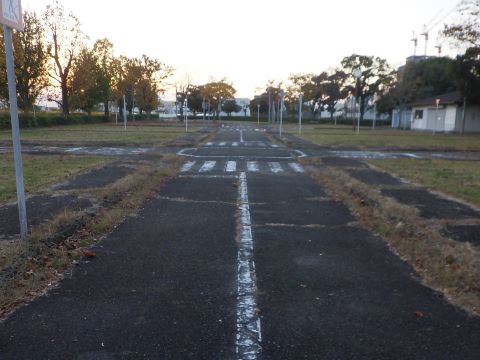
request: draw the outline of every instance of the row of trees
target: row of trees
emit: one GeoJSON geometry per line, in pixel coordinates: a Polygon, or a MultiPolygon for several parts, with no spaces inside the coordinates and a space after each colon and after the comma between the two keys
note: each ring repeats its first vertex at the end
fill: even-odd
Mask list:
{"type": "Polygon", "coordinates": [[[329,112],[332,119],[339,108],[338,103],[343,102],[345,111],[359,111],[361,120],[363,120],[365,112],[374,106],[379,113],[391,113],[394,108],[401,109],[415,100],[458,90],[463,94],[465,103],[469,102],[480,103],[480,0],[464,0],[460,9],[463,22],[446,26],[443,32],[444,36],[465,47],[465,53],[454,58],[441,57],[422,59],[414,59],[398,70],[393,70],[384,58],[354,54],[343,59],[340,67],[332,71],[318,74],[295,74],[290,76],[289,84],[283,93],[281,84],[270,82],[261,96],[255,98],[251,104],[252,111],[256,111],[260,104],[260,112],[278,114],[280,98],[284,95],[286,111],[294,114],[298,108],[298,97],[302,94],[304,104],[308,107],[314,117],[324,111],[329,112]],[[351,102],[355,96],[357,104],[351,102]]]}
{"type": "MultiPolygon", "coordinates": [[[[104,103],[104,114],[109,116],[109,103],[116,103],[122,112],[124,96],[127,109],[131,112],[134,107],[138,107],[140,111],[148,114],[159,106],[158,95],[163,91],[162,84],[173,72],[172,68],[157,60],[144,55],[140,58],[131,58],[124,56],[115,57],[114,46],[108,39],[100,39],[90,48],[86,43],[87,38],[81,30],[80,22],[75,15],[66,12],[60,1],[56,0],[40,15],[27,11],[24,14],[25,31],[15,32],[13,37],[19,108],[27,112],[31,110],[41,94],[46,94],[47,100],[56,102],[60,107],[64,115],[68,115],[72,110],[79,109],[89,113],[100,103],[104,103]]],[[[0,99],[7,99],[5,54],[0,54],[0,99]]]]}

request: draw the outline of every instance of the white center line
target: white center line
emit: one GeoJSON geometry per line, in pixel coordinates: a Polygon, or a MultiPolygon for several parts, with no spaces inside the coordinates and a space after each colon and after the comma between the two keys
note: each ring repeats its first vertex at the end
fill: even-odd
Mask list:
{"type": "Polygon", "coordinates": [[[259,166],[257,162],[255,161],[248,161],[247,164],[247,168],[249,172],[258,172],[259,170],[259,166]]]}
{"type": "Polygon", "coordinates": [[[206,161],[203,165],[199,170],[199,172],[208,172],[212,170],[215,166],[216,165],[216,161],[206,161]]]}
{"type": "Polygon", "coordinates": [[[227,161],[225,168],[225,171],[228,172],[235,172],[236,170],[237,165],[236,161],[227,161]]]}
{"type": "Polygon", "coordinates": [[[238,199],[240,214],[240,241],[237,258],[238,265],[237,282],[236,335],[236,351],[237,359],[246,360],[256,360],[260,353],[261,349],[261,328],[260,319],[257,314],[258,310],[256,298],[255,267],[253,256],[254,245],[249,208],[248,190],[246,173],[242,172],[239,179],[240,183],[238,194],[238,199]]]}
{"type": "Polygon", "coordinates": [[[182,166],[182,167],[180,171],[183,172],[187,172],[191,170],[194,165],[195,165],[196,161],[190,161],[186,163],[182,166]]]}
{"type": "Polygon", "coordinates": [[[268,162],[270,169],[273,173],[277,173],[282,172],[284,171],[280,163],[276,162],[268,162]]]}
{"type": "Polygon", "coordinates": [[[305,171],[304,169],[300,164],[296,163],[289,163],[289,165],[295,172],[300,173],[304,173],[305,171]]]}

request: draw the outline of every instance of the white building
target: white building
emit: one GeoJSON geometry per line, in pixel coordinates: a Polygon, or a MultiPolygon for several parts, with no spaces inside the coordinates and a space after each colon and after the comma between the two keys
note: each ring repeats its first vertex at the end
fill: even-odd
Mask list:
{"type": "Polygon", "coordinates": [[[463,99],[459,91],[416,101],[410,105],[411,109],[411,130],[419,130],[445,132],[462,132],[462,126],[465,132],[480,132],[480,106],[476,105],[467,105],[465,113],[465,124],[463,124],[464,111],[463,110],[463,99]],[[438,110],[436,104],[439,99],[439,103],[438,110]]]}

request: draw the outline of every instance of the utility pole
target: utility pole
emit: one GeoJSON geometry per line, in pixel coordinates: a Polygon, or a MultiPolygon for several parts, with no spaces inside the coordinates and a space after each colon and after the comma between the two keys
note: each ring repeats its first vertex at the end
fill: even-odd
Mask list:
{"type": "Polygon", "coordinates": [[[284,92],[282,91],[280,92],[279,109],[279,131],[280,139],[282,138],[282,134],[283,128],[282,130],[283,124],[283,116],[284,98],[284,92]]]}
{"type": "Polygon", "coordinates": [[[127,127],[127,118],[126,101],[126,97],[124,93],[123,100],[123,110],[124,124],[124,128],[126,131],[127,127]]]}
{"type": "Polygon", "coordinates": [[[257,126],[259,126],[260,114],[260,104],[257,104],[257,126]]]}

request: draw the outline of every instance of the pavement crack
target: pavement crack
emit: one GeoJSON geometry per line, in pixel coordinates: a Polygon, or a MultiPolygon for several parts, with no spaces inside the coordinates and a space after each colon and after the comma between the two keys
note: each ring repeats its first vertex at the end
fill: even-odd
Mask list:
{"type": "Polygon", "coordinates": [[[160,196],[158,196],[157,199],[174,202],[186,203],[190,203],[211,204],[218,204],[231,205],[235,206],[236,204],[237,203],[231,202],[222,201],[210,200],[195,200],[183,198],[175,198],[160,196]]]}

